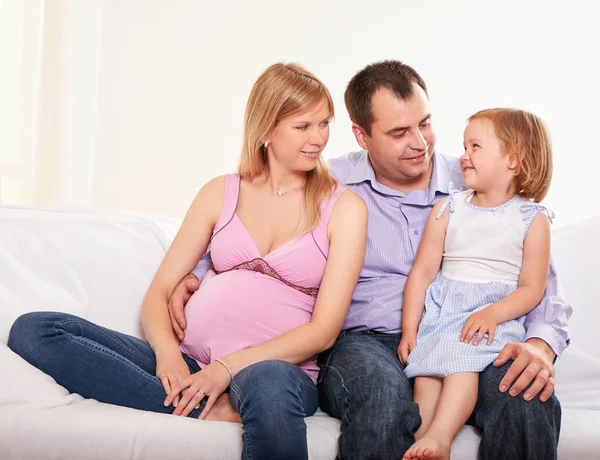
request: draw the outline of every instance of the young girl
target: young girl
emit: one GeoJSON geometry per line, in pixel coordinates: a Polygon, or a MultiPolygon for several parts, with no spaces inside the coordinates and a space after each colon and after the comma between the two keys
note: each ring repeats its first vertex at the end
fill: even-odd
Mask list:
{"type": "Polygon", "coordinates": [[[435,206],[429,218],[420,247],[405,290],[402,321],[402,336],[398,352],[408,378],[415,377],[414,397],[420,408],[422,424],[415,436],[417,440],[403,458],[449,459],[451,442],[474,410],[477,398],[479,373],[492,363],[506,343],[523,341],[525,337],[524,316],[537,306],[543,295],[550,263],[550,227],[551,213],[539,204],[548,191],[552,172],[552,155],[549,134],[542,120],[530,113],[512,109],[491,109],[481,111],[470,117],[464,133],[464,153],[460,161],[467,191],[453,193],[435,206]]]}

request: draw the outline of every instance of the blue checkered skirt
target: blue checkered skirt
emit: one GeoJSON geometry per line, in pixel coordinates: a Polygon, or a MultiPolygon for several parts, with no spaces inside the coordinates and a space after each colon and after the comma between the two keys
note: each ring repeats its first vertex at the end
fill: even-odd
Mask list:
{"type": "Polygon", "coordinates": [[[460,342],[460,332],[470,315],[507,296],[516,289],[517,285],[498,281],[476,283],[454,280],[446,277],[440,272],[428,289],[425,302],[425,310],[418,331],[416,348],[410,353],[405,373],[410,378],[417,376],[438,376],[443,377],[458,372],[480,372],[496,359],[497,355],[507,343],[525,341],[524,317],[502,323],[497,326],[494,340],[491,345],[487,345],[487,334],[478,346],[460,342]]]}

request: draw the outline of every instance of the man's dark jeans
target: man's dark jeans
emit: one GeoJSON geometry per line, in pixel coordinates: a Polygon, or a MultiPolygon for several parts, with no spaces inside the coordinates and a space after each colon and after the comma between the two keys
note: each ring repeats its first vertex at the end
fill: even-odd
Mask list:
{"type": "MultiPolygon", "coordinates": [[[[386,460],[401,459],[406,451],[415,441],[414,434],[421,422],[418,406],[414,403],[411,383],[405,375],[397,356],[397,349],[401,335],[364,331],[360,332],[342,332],[334,346],[319,357],[320,372],[318,384],[321,409],[342,421],[338,460],[362,460],[377,459],[386,460]]],[[[499,391],[499,385],[511,362],[497,368],[490,364],[480,375],[478,403],[468,423],[480,429],[482,434],[478,458],[482,460],[552,460],[557,458],[557,448],[561,419],[561,410],[559,402],[555,395],[542,404],[537,397],[531,401],[524,401],[521,395],[513,397],[499,391]]]]}

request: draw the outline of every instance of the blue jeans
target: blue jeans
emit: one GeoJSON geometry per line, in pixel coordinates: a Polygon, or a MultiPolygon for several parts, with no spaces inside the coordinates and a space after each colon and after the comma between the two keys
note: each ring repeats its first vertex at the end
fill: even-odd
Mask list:
{"type": "MultiPolygon", "coordinates": [[[[161,413],[172,413],[173,407],[164,407],[165,391],[159,379],[155,375],[156,359],[148,343],[137,338],[101,327],[81,318],[69,314],[52,312],[33,312],[19,317],[12,326],[8,342],[9,348],[36,367],[52,377],[61,385],[71,392],[106,403],[161,413]]],[[[236,375],[230,387],[231,403],[241,415],[243,426],[243,459],[308,459],[305,417],[314,414],[318,404],[318,393],[311,379],[298,366],[282,361],[273,360],[260,362],[245,368],[236,375]]],[[[182,353],[191,373],[200,372],[198,364],[190,357],[182,353]]],[[[204,406],[204,400],[199,408],[188,416],[197,418],[204,406]]]]}
{"type": "MultiPolygon", "coordinates": [[[[419,409],[413,401],[411,382],[407,378],[396,354],[401,334],[386,334],[366,331],[357,333],[343,332],[331,349],[321,354],[319,358],[320,372],[318,384],[321,409],[342,421],[338,459],[383,460],[400,459],[415,440],[414,434],[421,424],[419,409]]],[[[519,396],[513,398],[497,389],[511,362],[501,367],[488,366],[480,375],[478,401],[473,414],[468,423],[480,429],[482,434],[478,458],[482,460],[519,460],[530,459],[551,460],[557,458],[557,448],[561,418],[561,407],[555,395],[544,404],[537,399],[527,402],[519,396]]]]}

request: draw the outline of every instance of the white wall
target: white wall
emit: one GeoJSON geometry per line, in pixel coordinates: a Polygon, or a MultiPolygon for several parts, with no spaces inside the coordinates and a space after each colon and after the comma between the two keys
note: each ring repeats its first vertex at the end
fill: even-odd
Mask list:
{"type": "Polygon", "coordinates": [[[600,167],[594,135],[598,130],[597,110],[600,105],[598,51],[600,47],[600,24],[593,1],[573,0],[569,2],[529,0],[493,2],[430,0],[415,1],[384,0],[296,1],[95,0],[91,12],[72,0],[61,0],[67,17],[60,89],[78,91],[75,101],[62,116],[69,121],[61,130],[67,146],[59,167],[66,190],[58,201],[89,201],[94,205],[156,211],[181,217],[200,186],[213,176],[235,170],[240,146],[244,105],[253,82],[265,67],[279,60],[302,62],[328,85],[336,102],[337,117],[325,155],[330,158],[357,148],[343,103],[344,86],[356,71],[370,62],[390,58],[404,60],[419,71],[429,86],[440,151],[456,155],[461,154],[464,119],[474,111],[491,106],[514,106],[531,110],[546,120],[554,137],[555,173],[551,192],[546,201],[556,212],[559,226],[600,212],[594,186],[600,167]],[[78,16],[87,26],[78,28],[78,16]]]}

